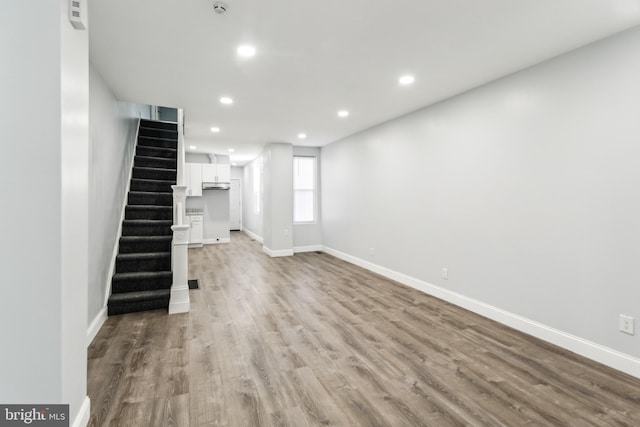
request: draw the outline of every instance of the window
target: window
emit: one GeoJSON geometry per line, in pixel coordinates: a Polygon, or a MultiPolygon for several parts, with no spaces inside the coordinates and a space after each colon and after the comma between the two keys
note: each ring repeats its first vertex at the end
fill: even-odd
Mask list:
{"type": "Polygon", "coordinates": [[[294,208],[293,219],[294,223],[315,222],[315,216],[316,168],[316,157],[302,157],[294,156],[293,161],[293,180],[294,198],[293,202],[294,208]]]}

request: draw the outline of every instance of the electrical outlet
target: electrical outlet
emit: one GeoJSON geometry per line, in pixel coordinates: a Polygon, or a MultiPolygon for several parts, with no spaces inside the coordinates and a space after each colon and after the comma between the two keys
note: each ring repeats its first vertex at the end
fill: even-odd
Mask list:
{"type": "Polygon", "coordinates": [[[442,268],[442,279],[447,280],[448,280],[448,268],[442,268]]]}
{"type": "Polygon", "coordinates": [[[619,317],[619,330],[624,333],[631,334],[629,335],[634,335],[634,319],[633,317],[621,314],[619,317]]]}
{"type": "Polygon", "coordinates": [[[373,247],[369,248],[369,253],[372,257],[374,255],[374,251],[375,252],[373,247]]]}
{"type": "Polygon", "coordinates": [[[289,231],[288,229],[284,229],[284,234],[285,238],[287,236],[289,236],[289,231]]]}

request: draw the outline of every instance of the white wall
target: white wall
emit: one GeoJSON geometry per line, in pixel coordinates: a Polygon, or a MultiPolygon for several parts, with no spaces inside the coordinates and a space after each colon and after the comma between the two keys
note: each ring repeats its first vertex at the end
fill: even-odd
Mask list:
{"type": "Polygon", "coordinates": [[[150,110],[148,105],[119,102],[94,66],[89,66],[89,115],[90,131],[89,138],[90,178],[89,221],[91,232],[89,236],[89,267],[88,316],[89,322],[93,322],[105,307],[105,294],[111,280],[110,273],[113,255],[130,173],[138,119],[150,117],[150,110]]]}
{"type": "Polygon", "coordinates": [[[321,150],[319,147],[303,147],[293,146],[293,156],[299,156],[316,157],[316,163],[317,184],[316,195],[316,222],[307,224],[293,224],[293,244],[295,252],[314,250],[320,250],[322,243],[322,227],[320,199],[320,190],[321,150]]]}
{"type": "Polygon", "coordinates": [[[67,1],[35,0],[31,1],[11,0],[1,4],[0,26],[9,37],[0,37],[3,65],[0,69],[0,121],[4,134],[4,160],[0,180],[3,184],[3,200],[2,219],[5,243],[0,250],[2,265],[0,269],[0,321],[3,345],[0,354],[0,403],[69,403],[71,422],[84,423],[88,416],[89,402],[86,393],[86,350],[88,245],[88,32],[73,30],[67,19],[67,1]]]}
{"type": "Polygon", "coordinates": [[[263,247],[266,253],[272,256],[280,256],[293,255],[293,195],[293,148],[291,144],[283,143],[271,143],[266,145],[263,154],[263,247]]]}
{"type": "MultiPolygon", "coordinates": [[[[640,169],[637,162],[640,157],[640,29],[636,29],[547,62],[449,100],[389,122],[322,148],[322,205],[324,245],[335,250],[519,316],[570,335],[592,347],[602,346],[636,358],[630,361],[634,374],[640,376],[640,335],[630,336],[618,332],[618,315],[623,312],[640,320],[640,270],[636,267],[640,237],[640,169]],[[441,278],[442,267],[449,268],[449,281],[441,278]]],[[[600,347],[599,356],[608,352],[600,347]]]]}
{"type": "Polygon", "coordinates": [[[236,179],[243,180],[243,168],[241,167],[231,167],[231,177],[232,179],[236,179]]]}
{"type": "MultiPolygon", "coordinates": [[[[242,206],[243,230],[262,240],[263,238],[263,222],[262,213],[263,207],[261,202],[255,200],[254,176],[257,172],[261,175],[260,182],[262,182],[262,157],[258,157],[250,163],[244,166],[243,171],[243,187],[242,185],[243,197],[242,206]]],[[[261,193],[263,188],[256,189],[261,193]]]]}

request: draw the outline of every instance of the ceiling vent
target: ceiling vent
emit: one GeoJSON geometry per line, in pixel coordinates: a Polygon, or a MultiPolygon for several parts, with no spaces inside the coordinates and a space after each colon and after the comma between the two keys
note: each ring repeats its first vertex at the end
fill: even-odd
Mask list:
{"type": "Polygon", "coordinates": [[[218,14],[225,14],[227,11],[228,6],[223,2],[215,2],[213,5],[214,11],[218,14]]]}

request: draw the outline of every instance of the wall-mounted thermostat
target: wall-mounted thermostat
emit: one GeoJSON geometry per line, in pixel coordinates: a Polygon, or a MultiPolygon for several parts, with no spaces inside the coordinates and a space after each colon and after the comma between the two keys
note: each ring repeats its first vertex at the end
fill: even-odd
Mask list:
{"type": "Polygon", "coordinates": [[[74,28],[81,30],[85,30],[87,27],[87,19],[86,0],[69,0],[69,19],[74,28]]]}

